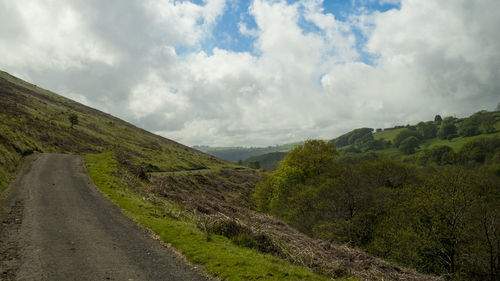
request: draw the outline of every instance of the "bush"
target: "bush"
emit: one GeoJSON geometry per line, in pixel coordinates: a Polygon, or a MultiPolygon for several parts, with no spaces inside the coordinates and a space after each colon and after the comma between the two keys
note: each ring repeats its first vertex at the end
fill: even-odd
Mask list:
{"type": "Polygon", "coordinates": [[[410,136],[402,141],[400,144],[399,148],[403,153],[408,155],[411,154],[415,153],[415,149],[418,148],[420,140],[417,138],[413,136],[410,136]]]}
{"type": "Polygon", "coordinates": [[[71,124],[71,128],[75,127],[74,126],[74,125],[78,125],[79,122],[78,117],[75,113],[73,113],[69,115],[68,120],[69,120],[71,124]]]}
{"type": "Polygon", "coordinates": [[[442,139],[451,139],[456,136],[457,130],[457,129],[453,121],[448,121],[446,118],[442,123],[437,133],[437,136],[442,139]]]}
{"type": "Polygon", "coordinates": [[[421,137],[419,133],[413,130],[406,129],[406,130],[401,131],[394,139],[394,144],[398,149],[403,140],[407,139],[407,138],[412,136],[420,140],[421,137]]]}
{"type": "Polygon", "coordinates": [[[417,129],[418,133],[422,136],[423,139],[428,139],[436,137],[436,136],[438,129],[437,125],[433,122],[431,121],[429,122],[421,122],[417,125],[417,129]]]}
{"type": "Polygon", "coordinates": [[[481,138],[473,140],[468,142],[460,149],[459,153],[459,157],[462,163],[472,163],[470,162],[484,163],[487,159],[491,159],[497,150],[500,149],[500,138],[481,138]]]}
{"type": "Polygon", "coordinates": [[[257,160],[253,161],[252,161],[248,163],[248,167],[254,169],[260,169],[260,162],[257,160]]]}

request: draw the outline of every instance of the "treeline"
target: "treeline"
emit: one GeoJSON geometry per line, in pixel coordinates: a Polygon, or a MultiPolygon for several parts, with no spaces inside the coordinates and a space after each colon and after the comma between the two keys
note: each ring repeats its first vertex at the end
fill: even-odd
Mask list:
{"type": "MultiPolygon", "coordinates": [[[[435,116],[434,121],[421,122],[416,125],[399,126],[384,130],[403,129],[392,140],[374,139],[374,128],[364,128],[356,129],[330,141],[334,145],[339,148],[346,147],[343,151],[347,152],[358,153],[385,149],[392,147],[398,148],[402,153],[407,155],[414,154],[424,140],[436,138],[451,140],[458,137],[470,137],[482,134],[490,134],[496,132],[495,125],[500,116],[497,112],[480,111],[466,118],[459,119],[451,116],[443,118],[439,115],[435,116]]],[[[377,129],[376,132],[381,132],[383,129],[377,129]]]]}
{"type": "Polygon", "coordinates": [[[256,169],[261,169],[265,170],[270,171],[276,170],[279,165],[280,161],[282,161],[286,155],[288,153],[286,152],[272,152],[261,155],[255,156],[249,158],[244,161],[239,162],[237,163],[243,165],[256,169]]]}
{"type": "Polygon", "coordinates": [[[500,157],[500,138],[479,139],[467,144],[457,153],[442,148],[429,151],[421,161],[425,166],[413,166],[387,158],[372,159],[353,163],[342,160],[332,143],[316,140],[311,140],[293,149],[286,157],[275,172],[264,175],[262,180],[256,187],[254,199],[261,211],[277,216],[306,234],[319,238],[360,247],[373,254],[426,273],[432,273],[456,280],[500,280],[500,179],[499,175],[500,157]]]}

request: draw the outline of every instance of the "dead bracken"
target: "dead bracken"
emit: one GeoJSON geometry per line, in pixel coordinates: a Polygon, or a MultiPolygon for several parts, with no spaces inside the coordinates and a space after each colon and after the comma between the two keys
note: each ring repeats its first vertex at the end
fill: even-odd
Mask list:
{"type": "Polygon", "coordinates": [[[153,194],[170,199],[182,204],[185,210],[193,215],[197,221],[198,227],[209,235],[214,234],[226,236],[239,245],[257,249],[264,253],[270,253],[296,264],[308,267],[315,272],[335,278],[350,277],[354,276],[362,280],[443,280],[438,277],[421,274],[413,270],[403,268],[369,255],[361,250],[348,247],[309,237],[290,227],[281,221],[268,215],[257,212],[250,198],[254,185],[259,179],[258,172],[251,170],[239,170],[223,169],[219,171],[202,172],[196,175],[179,173],[152,177],[150,190],[153,194]]]}

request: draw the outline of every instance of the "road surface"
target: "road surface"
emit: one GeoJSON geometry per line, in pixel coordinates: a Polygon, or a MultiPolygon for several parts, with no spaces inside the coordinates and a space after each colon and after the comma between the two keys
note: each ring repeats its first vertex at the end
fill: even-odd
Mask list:
{"type": "Polygon", "coordinates": [[[103,197],[91,182],[83,166],[81,157],[73,155],[51,154],[38,154],[31,158],[12,187],[7,199],[2,202],[8,211],[1,215],[2,222],[0,226],[0,280],[209,280],[201,272],[188,265],[174,253],[162,245],[120,212],[119,208],[103,197]]]}

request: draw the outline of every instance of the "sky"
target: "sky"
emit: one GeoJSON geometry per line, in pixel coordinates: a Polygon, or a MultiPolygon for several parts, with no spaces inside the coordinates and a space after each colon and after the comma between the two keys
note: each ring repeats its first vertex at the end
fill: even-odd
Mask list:
{"type": "Polygon", "coordinates": [[[188,145],[233,146],[267,146],[315,138],[330,139],[358,127],[384,128],[434,119],[434,115],[463,117],[481,110],[493,110],[500,101],[500,0],[250,0],[194,0],[190,1],[158,0],[0,0],[0,69],[37,85],[116,116],[150,131],[188,145]]]}

